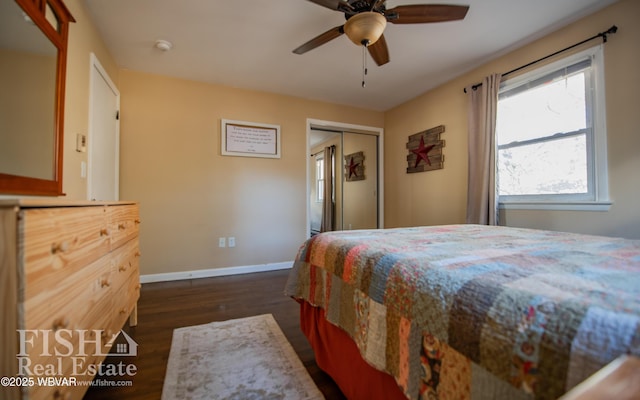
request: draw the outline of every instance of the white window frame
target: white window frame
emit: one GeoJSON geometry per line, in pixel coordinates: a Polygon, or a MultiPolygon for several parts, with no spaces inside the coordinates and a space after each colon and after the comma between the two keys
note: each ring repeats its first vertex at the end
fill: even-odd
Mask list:
{"type": "Polygon", "coordinates": [[[507,91],[523,84],[541,77],[590,57],[591,61],[590,82],[590,93],[587,93],[587,118],[591,118],[592,140],[587,136],[588,165],[592,168],[588,175],[592,178],[593,192],[587,199],[583,194],[569,195],[521,195],[499,196],[499,209],[510,209],[575,210],[598,211],[608,211],[612,203],[609,198],[608,183],[606,114],[605,99],[603,45],[598,45],[516,77],[504,80],[501,85],[500,92],[507,91]]]}
{"type": "Polygon", "coordinates": [[[315,159],[316,173],[316,202],[319,203],[323,202],[324,198],[324,187],[325,181],[324,176],[324,155],[318,154],[315,159]]]}

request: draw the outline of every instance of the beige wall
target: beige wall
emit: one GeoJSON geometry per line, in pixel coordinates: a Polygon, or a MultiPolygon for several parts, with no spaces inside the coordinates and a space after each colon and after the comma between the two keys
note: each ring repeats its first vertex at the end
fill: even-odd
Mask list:
{"type": "Polygon", "coordinates": [[[90,53],[94,52],[121,92],[121,198],[140,201],[143,224],[141,238],[143,274],[271,263],[291,260],[305,236],[306,200],[306,119],[311,118],[385,128],[385,227],[410,226],[464,222],[467,168],[466,98],[461,89],[493,71],[506,71],[604,30],[615,23],[620,29],[605,46],[609,145],[610,190],[614,204],[609,212],[509,212],[502,216],[508,225],[640,237],[640,212],[637,202],[640,192],[640,134],[636,131],[640,124],[639,101],[640,78],[636,72],[640,59],[637,44],[640,39],[637,17],[640,13],[640,1],[625,0],[561,30],[556,34],[504,56],[390,111],[382,113],[276,95],[168,78],[118,69],[91,22],[82,0],[67,0],[67,5],[78,22],[71,25],[65,108],[64,190],[70,199],[85,199],[86,179],[80,177],[80,165],[88,154],[75,152],[75,136],[88,130],[90,53]],[[280,125],[282,130],[282,158],[278,160],[220,156],[220,122],[221,118],[280,125]],[[446,126],[445,169],[415,174],[406,174],[406,142],[409,135],[442,124],[446,126]],[[217,248],[218,237],[236,236],[237,247],[217,248]]]}
{"type": "Polygon", "coordinates": [[[93,24],[82,0],[64,0],[67,6],[77,22],[70,24],[69,45],[67,64],[65,109],[64,130],[64,148],[63,189],[68,199],[87,199],[87,179],[81,177],[81,162],[87,162],[87,153],[76,152],[76,134],[82,134],[87,135],[89,123],[89,93],[90,71],[90,55],[92,51],[117,87],[118,83],[118,67],[103,42],[98,32],[93,24]]]}
{"type": "Polygon", "coordinates": [[[121,198],[140,201],[142,222],[141,245],[142,258],[141,274],[149,274],[292,261],[306,235],[306,171],[309,154],[306,148],[306,119],[310,118],[379,127],[384,125],[383,113],[283,96],[158,76],[126,70],[120,70],[121,111],[121,198]],[[227,119],[281,125],[282,157],[277,159],[222,156],[220,152],[220,119],[227,119]],[[236,248],[218,248],[218,237],[236,237],[236,248]]]}
{"type": "Polygon", "coordinates": [[[385,113],[385,227],[461,223],[465,222],[467,167],[467,131],[466,96],[463,92],[464,87],[478,82],[489,73],[507,71],[571,45],[615,25],[619,28],[618,33],[610,37],[605,47],[605,65],[609,178],[610,194],[614,203],[609,212],[523,211],[510,210],[501,213],[501,221],[505,225],[640,238],[640,133],[637,129],[640,125],[640,76],[637,72],[640,64],[640,23],[640,0],[623,0],[597,13],[583,19],[529,45],[507,54],[425,94],[385,113]],[[408,135],[442,124],[447,128],[442,137],[446,142],[444,169],[430,172],[406,174],[406,145],[408,135]]]}

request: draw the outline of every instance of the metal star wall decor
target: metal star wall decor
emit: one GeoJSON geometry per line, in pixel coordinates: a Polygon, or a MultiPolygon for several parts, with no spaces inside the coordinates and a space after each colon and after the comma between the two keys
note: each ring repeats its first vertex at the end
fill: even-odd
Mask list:
{"type": "Polygon", "coordinates": [[[440,139],[440,135],[445,131],[445,127],[441,125],[409,136],[406,147],[409,152],[407,156],[407,173],[411,173],[427,171],[443,168],[444,158],[442,149],[445,145],[445,141],[440,139]]]}
{"type": "Polygon", "coordinates": [[[364,153],[361,151],[344,156],[345,162],[345,181],[356,181],[365,179],[364,170],[364,153]]]}

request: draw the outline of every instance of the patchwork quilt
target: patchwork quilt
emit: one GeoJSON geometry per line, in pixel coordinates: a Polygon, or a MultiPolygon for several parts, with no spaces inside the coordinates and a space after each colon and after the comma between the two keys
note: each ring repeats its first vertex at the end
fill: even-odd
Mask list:
{"type": "Polygon", "coordinates": [[[300,249],[285,288],[285,294],[323,308],[329,321],[346,331],[357,345],[363,358],[374,367],[392,374],[408,399],[555,399],[623,353],[640,356],[640,241],[546,231],[477,225],[449,225],[443,226],[374,230],[329,232],[312,237],[300,249]]]}

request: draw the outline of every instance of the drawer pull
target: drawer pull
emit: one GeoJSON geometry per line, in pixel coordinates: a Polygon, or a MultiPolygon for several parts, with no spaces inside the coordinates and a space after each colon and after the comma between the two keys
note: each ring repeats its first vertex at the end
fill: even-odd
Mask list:
{"type": "Polygon", "coordinates": [[[122,308],[120,311],[120,314],[125,314],[127,313],[127,309],[126,308],[122,308]]]}
{"type": "Polygon", "coordinates": [[[67,328],[69,325],[69,320],[66,318],[60,318],[56,320],[55,320],[53,324],[53,330],[56,331],[58,330],[67,328]]]}
{"type": "Polygon", "coordinates": [[[134,222],[136,224],[141,224],[141,220],[139,219],[135,219],[134,222]]]}
{"type": "Polygon", "coordinates": [[[56,389],[53,394],[53,399],[56,400],[67,400],[71,399],[71,393],[69,392],[63,393],[60,389],[56,389]]]}
{"type": "Polygon", "coordinates": [[[120,265],[118,269],[120,271],[118,272],[123,272],[127,270],[127,267],[124,265],[120,265]]]}
{"type": "Polygon", "coordinates": [[[102,330],[101,333],[101,338],[103,339],[107,338],[111,339],[112,335],[112,334],[110,329],[106,330],[102,330]]]}
{"type": "Polygon", "coordinates": [[[104,236],[108,236],[109,234],[108,229],[106,228],[102,228],[100,231],[100,235],[101,237],[104,236]]]}
{"type": "Polygon", "coordinates": [[[118,229],[121,230],[122,230],[126,229],[126,225],[123,223],[119,223],[118,225],[118,229]]]}
{"type": "Polygon", "coordinates": [[[56,254],[62,252],[66,252],[69,248],[69,243],[66,241],[59,243],[53,243],[51,247],[51,252],[52,254],[56,254]]]}
{"type": "Polygon", "coordinates": [[[139,282],[135,287],[136,290],[139,290],[141,288],[141,284],[139,282]]]}
{"type": "Polygon", "coordinates": [[[103,278],[100,283],[101,284],[101,288],[108,287],[112,286],[111,285],[110,281],[106,278],[103,278]]]}
{"type": "Polygon", "coordinates": [[[142,254],[138,251],[135,252],[135,257],[140,257],[141,255],[142,254]]]}

